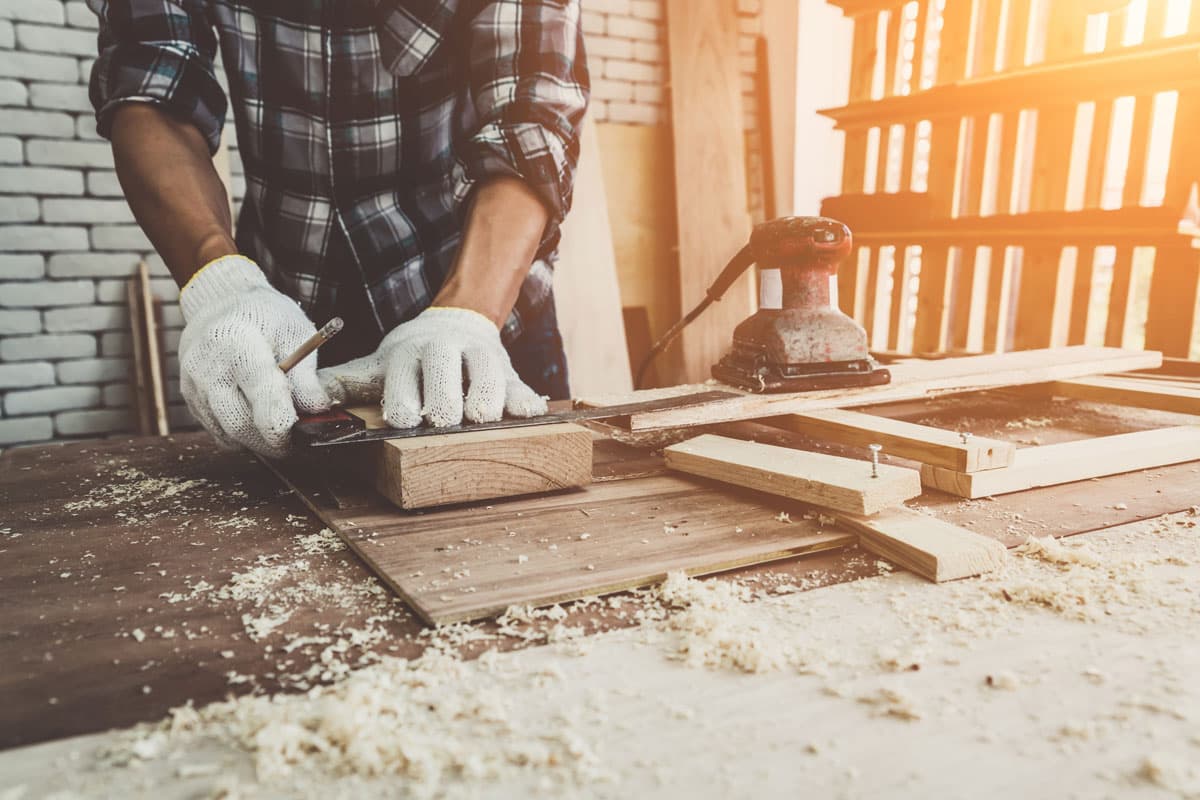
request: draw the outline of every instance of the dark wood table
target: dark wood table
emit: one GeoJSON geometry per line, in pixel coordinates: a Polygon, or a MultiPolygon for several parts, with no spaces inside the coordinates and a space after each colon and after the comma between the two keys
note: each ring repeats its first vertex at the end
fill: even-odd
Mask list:
{"type": "MultiPolygon", "coordinates": [[[[428,645],[424,627],[349,550],[319,552],[321,525],[266,467],[247,454],[219,451],[204,433],[172,437],[96,441],[17,448],[0,455],[0,747],[10,747],[157,719],[182,703],[205,704],[231,694],[303,689],[296,676],[307,672],[338,639],[349,645],[333,659],[338,670],[368,662],[373,655],[417,656],[428,645]],[[264,589],[232,578],[265,572],[275,577],[264,589]],[[278,623],[276,632],[255,642],[249,631],[278,623]]],[[[1067,535],[1181,510],[1200,502],[1197,465],[1186,464],[974,502],[930,492],[919,500],[939,516],[1012,544],[1030,533],[1067,535]]],[[[764,585],[792,582],[811,588],[878,573],[875,557],[853,548],[731,572],[764,585]]],[[[1036,430],[1047,441],[1161,424],[1153,415],[1137,419],[1083,413],[1076,405],[1034,408],[1025,403],[1016,410],[1029,414],[1056,413],[1054,424],[1036,430]]],[[[1027,435],[997,422],[1014,412],[1010,400],[981,398],[974,406],[961,400],[906,415],[952,423],[971,417],[978,435],[1027,435]]],[[[629,619],[591,608],[570,610],[566,622],[593,631],[633,624],[629,619]]],[[[522,640],[503,637],[464,644],[460,649],[467,658],[488,649],[525,646],[522,640]]],[[[796,435],[759,430],[762,435],[799,444],[796,435]]],[[[495,623],[479,623],[474,632],[494,633],[495,623]]],[[[653,468],[653,461],[643,453],[637,469],[653,468]]]]}

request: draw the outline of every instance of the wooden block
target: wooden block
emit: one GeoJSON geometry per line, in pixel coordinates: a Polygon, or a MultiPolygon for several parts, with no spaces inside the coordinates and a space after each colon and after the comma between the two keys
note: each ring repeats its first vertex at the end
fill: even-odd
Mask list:
{"type": "Polygon", "coordinates": [[[1057,396],[1186,414],[1200,415],[1200,384],[1188,384],[1172,385],[1158,381],[1112,376],[1096,377],[1054,382],[1048,386],[1050,392],[1057,396]]]}
{"type": "Polygon", "coordinates": [[[383,441],[367,446],[372,450],[364,465],[375,488],[392,502],[405,510],[515,496],[580,487],[591,482],[593,433],[581,426],[564,423],[484,431],[415,437],[383,441]]]}
{"type": "Polygon", "coordinates": [[[919,474],[915,470],[880,464],[877,477],[872,477],[871,465],[867,462],[709,434],[706,434],[664,449],[665,464],[672,469],[808,503],[833,510],[863,515],[873,514],[885,508],[899,505],[921,493],[919,474]]]}
{"type": "MultiPolygon", "coordinates": [[[[973,473],[961,473],[934,466],[923,466],[921,472],[922,484],[962,497],[976,498],[998,495],[1196,460],[1200,460],[1200,426],[1179,426],[1042,446],[1018,449],[1013,465],[1005,468],[973,473]]],[[[1120,498],[1114,495],[1112,502],[1118,502],[1120,498]]]]}
{"type": "Polygon", "coordinates": [[[874,517],[860,517],[852,515],[836,515],[839,521],[856,531],[864,548],[934,582],[954,580],[991,572],[1003,566],[1007,551],[1001,542],[907,508],[885,510],[874,517]]]}
{"type": "Polygon", "coordinates": [[[980,437],[970,437],[964,442],[956,432],[849,410],[833,409],[771,418],[763,421],[767,424],[845,444],[866,446],[873,443],[880,443],[889,454],[962,472],[973,472],[1011,465],[1016,450],[1014,443],[980,437]]]}

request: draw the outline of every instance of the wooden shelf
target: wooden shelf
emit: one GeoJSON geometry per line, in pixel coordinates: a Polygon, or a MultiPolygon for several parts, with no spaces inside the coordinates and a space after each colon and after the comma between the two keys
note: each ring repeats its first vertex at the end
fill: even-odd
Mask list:
{"type": "Polygon", "coordinates": [[[1200,37],[1190,35],[1056,63],[1042,64],[993,75],[939,85],[923,92],[855,103],[818,112],[835,121],[838,129],[851,130],[939,117],[956,117],[1028,108],[1078,104],[1083,100],[1145,95],[1173,89],[1200,86],[1200,37]]]}
{"type": "Polygon", "coordinates": [[[1058,242],[1064,246],[1082,244],[1125,244],[1135,246],[1189,246],[1195,234],[1188,226],[1180,224],[1181,213],[1162,207],[1130,207],[1112,210],[1088,209],[1076,211],[1052,211],[936,219],[929,215],[922,195],[863,194],[828,198],[823,204],[821,213],[849,224],[858,243],[917,243],[928,242],[990,244],[1022,244],[1031,240],[1058,242]]]}

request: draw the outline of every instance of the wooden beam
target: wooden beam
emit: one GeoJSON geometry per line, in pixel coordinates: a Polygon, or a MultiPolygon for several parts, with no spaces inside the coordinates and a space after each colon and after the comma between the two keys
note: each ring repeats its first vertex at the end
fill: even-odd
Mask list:
{"type": "MultiPolygon", "coordinates": [[[[736,0],[714,0],[698,4],[691,0],[667,0],[667,36],[671,82],[671,106],[675,144],[675,175],[679,240],[680,296],[685,312],[697,304],[730,258],[748,241],[751,229],[748,209],[741,92],[739,77],[738,24],[736,0]]],[[[708,379],[710,367],[727,352],[733,328],[751,313],[753,280],[746,274],[706,314],[682,332],[684,380],[693,381],[708,379]]]]}
{"type": "Polygon", "coordinates": [[[1200,384],[1176,386],[1159,381],[1145,380],[1113,376],[1098,376],[1057,382],[1047,385],[1048,391],[1056,396],[1185,414],[1200,415],[1200,384]]]}
{"type": "Polygon", "coordinates": [[[865,446],[874,443],[881,444],[889,455],[935,465],[962,472],[972,472],[1009,466],[1017,449],[1013,443],[983,437],[963,436],[956,432],[849,410],[832,409],[801,414],[781,416],[762,420],[765,424],[848,445],[865,446]]]}
{"type": "Polygon", "coordinates": [[[838,520],[859,534],[861,547],[929,580],[936,582],[955,580],[995,571],[1005,563],[1007,550],[999,541],[906,508],[885,510],[872,518],[841,514],[835,515],[838,520]]]}
{"type": "MultiPolygon", "coordinates": [[[[401,508],[414,509],[524,495],[584,486],[591,482],[593,441],[592,432],[580,426],[565,423],[387,440],[364,446],[359,468],[379,493],[401,508]]],[[[366,421],[370,429],[383,426],[377,407],[358,407],[347,410],[366,421]]]]}
{"type": "Polygon", "coordinates": [[[874,477],[871,464],[862,461],[710,434],[706,434],[663,449],[666,466],[671,469],[807,503],[828,509],[862,515],[873,514],[919,495],[921,491],[919,473],[911,469],[880,464],[874,477]]]}
{"type": "MultiPolygon", "coordinates": [[[[1078,346],[909,362],[891,366],[892,382],[888,385],[787,394],[747,394],[697,407],[632,414],[626,425],[629,429],[639,431],[720,423],[837,408],[856,407],[1004,387],[1025,385],[1128,370],[1157,367],[1162,363],[1160,353],[1078,346]]],[[[588,405],[605,405],[617,402],[615,398],[587,398],[588,405]]],[[[637,392],[628,399],[640,399],[637,392]]]]}
{"type": "MultiPolygon", "coordinates": [[[[922,466],[921,477],[924,485],[966,498],[980,498],[1192,461],[1200,459],[1200,426],[1179,426],[1022,449],[1018,450],[1012,467],[973,473],[961,473],[934,466],[922,466]]],[[[1119,496],[1113,496],[1113,502],[1119,501],[1119,496]]]]}

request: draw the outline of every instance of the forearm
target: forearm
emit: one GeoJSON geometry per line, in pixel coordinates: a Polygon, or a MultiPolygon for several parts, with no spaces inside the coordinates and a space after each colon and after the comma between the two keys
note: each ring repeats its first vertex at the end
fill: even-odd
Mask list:
{"type": "Polygon", "coordinates": [[[111,137],[117,174],[134,215],[179,285],[184,285],[199,268],[215,258],[237,252],[232,236],[232,224],[226,190],[217,173],[202,135],[192,126],[149,104],[129,103],[119,109],[113,117],[111,137]]]}
{"type": "Polygon", "coordinates": [[[479,312],[501,327],[511,311],[535,256],[549,217],[547,210],[535,193],[520,180],[512,178],[500,178],[487,182],[476,191],[465,229],[459,255],[450,276],[433,301],[434,305],[467,308],[479,312]]]}

